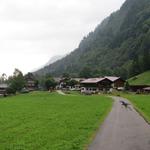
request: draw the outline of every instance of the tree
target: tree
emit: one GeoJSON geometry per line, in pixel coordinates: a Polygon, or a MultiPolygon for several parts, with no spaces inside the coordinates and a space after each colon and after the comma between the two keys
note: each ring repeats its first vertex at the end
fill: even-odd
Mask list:
{"type": "Polygon", "coordinates": [[[15,91],[16,93],[16,91],[20,92],[25,85],[25,80],[22,73],[19,69],[15,69],[14,74],[13,72],[13,76],[10,76],[8,80],[8,83],[10,83],[10,89],[14,89],[12,90],[15,91]]]}
{"type": "Polygon", "coordinates": [[[72,87],[76,85],[77,83],[78,85],[78,81],[72,79],[72,80],[67,81],[66,83],[68,86],[72,86],[72,87]]]}
{"type": "Polygon", "coordinates": [[[55,89],[55,88],[57,84],[53,78],[47,78],[45,81],[45,86],[47,90],[54,89],[55,89]]]}
{"type": "Polygon", "coordinates": [[[0,83],[5,83],[7,80],[7,76],[4,72],[0,77],[0,83]]]}
{"type": "Polygon", "coordinates": [[[124,87],[126,91],[129,90],[130,86],[128,82],[125,82],[125,83],[124,87]]]}
{"type": "Polygon", "coordinates": [[[62,77],[67,80],[70,80],[70,74],[68,73],[63,73],[62,77]]]}
{"type": "Polygon", "coordinates": [[[34,73],[28,72],[25,76],[26,79],[35,79],[34,75],[32,74],[34,73]]]}
{"type": "Polygon", "coordinates": [[[140,69],[139,58],[136,56],[133,61],[131,65],[130,72],[130,77],[132,77],[139,74],[141,71],[140,69]]]}
{"type": "Polygon", "coordinates": [[[79,74],[80,77],[84,78],[88,78],[92,77],[92,71],[90,67],[84,67],[79,74]]]}

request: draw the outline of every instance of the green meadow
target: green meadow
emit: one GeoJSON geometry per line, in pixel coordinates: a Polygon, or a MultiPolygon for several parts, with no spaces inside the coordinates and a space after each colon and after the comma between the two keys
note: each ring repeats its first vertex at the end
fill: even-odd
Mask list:
{"type": "Polygon", "coordinates": [[[28,94],[20,95],[4,98],[0,98],[0,150],[83,150],[87,145],[90,141],[92,137],[110,110],[112,105],[112,100],[104,96],[92,96],[72,95],[74,94],[63,96],[56,93],[40,92],[35,92],[28,94]]]}
{"type": "Polygon", "coordinates": [[[129,84],[132,85],[150,85],[150,71],[147,71],[143,73],[133,77],[128,80],[129,84]]]}
{"type": "Polygon", "coordinates": [[[143,115],[146,119],[147,120],[150,122],[150,95],[137,95],[131,94],[129,95],[130,94],[123,96],[125,97],[131,101],[139,112],[143,115]]]}

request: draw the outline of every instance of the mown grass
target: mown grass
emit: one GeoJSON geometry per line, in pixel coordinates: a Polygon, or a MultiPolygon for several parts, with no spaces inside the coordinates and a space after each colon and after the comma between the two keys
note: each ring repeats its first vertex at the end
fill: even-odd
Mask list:
{"type": "Polygon", "coordinates": [[[150,85],[150,70],[148,71],[143,73],[129,79],[128,80],[129,84],[132,85],[150,85]]]}
{"type": "Polygon", "coordinates": [[[141,95],[127,94],[129,95],[125,94],[127,95],[122,95],[131,101],[135,106],[138,110],[144,117],[149,123],[150,121],[150,95],[141,95]]]}
{"type": "Polygon", "coordinates": [[[112,105],[112,101],[108,98],[103,96],[82,96],[78,95],[74,96],[64,96],[54,93],[38,92],[34,92],[36,93],[22,95],[0,99],[0,150],[83,150],[88,143],[90,138],[97,129],[99,125],[104,119],[109,111],[112,105]]]}

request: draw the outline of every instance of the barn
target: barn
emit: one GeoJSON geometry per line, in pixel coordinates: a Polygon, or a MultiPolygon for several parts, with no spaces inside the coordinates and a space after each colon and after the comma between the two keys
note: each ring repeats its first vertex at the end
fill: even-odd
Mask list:
{"type": "Polygon", "coordinates": [[[107,91],[111,88],[112,82],[112,81],[106,78],[91,78],[81,81],[81,85],[82,89],[81,87],[81,92],[96,92],[103,91],[107,91]]]}
{"type": "Polygon", "coordinates": [[[125,80],[124,80],[120,77],[109,76],[105,76],[105,78],[110,79],[108,80],[112,81],[112,88],[119,90],[119,89],[123,89],[124,88],[125,80]]]}

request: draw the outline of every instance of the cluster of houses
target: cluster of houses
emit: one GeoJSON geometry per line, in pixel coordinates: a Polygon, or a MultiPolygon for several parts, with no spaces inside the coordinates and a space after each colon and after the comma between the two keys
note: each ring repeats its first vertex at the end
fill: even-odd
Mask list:
{"type": "MultiPolygon", "coordinates": [[[[38,90],[38,88],[37,79],[36,81],[32,73],[28,73],[30,74],[25,75],[25,82],[26,82],[25,86],[22,90],[21,92],[24,93],[28,93],[26,92],[38,90]]],[[[8,95],[8,91],[9,85],[8,83],[0,83],[0,96],[7,96],[8,95]]]]}
{"type": "MultiPolygon", "coordinates": [[[[65,79],[67,78],[54,78],[55,82],[57,82],[56,90],[57,89],[66,90],[70,90],[81,91],[81,93],[91,93],[108,92],[108,91],[110,92],[114,89],[120,91],[124,90],[124,86],[126,81],[124,80],[120,77],[108,76],[104,76],[106,77],[92,78],[85,79],[83,78],[70,78],[69,81],[73,81],[74,84],[70,85],[67,84],[68,80],[65,79]]],[[[26,83],[25,88],[26,90],[31,91],[38,90],[38,86],[37,81],[32,75],[33,74],[29,74],[25,76],[26,83]]],[[[146,86],[130,86],[130,90],[136,92],[139,90],[144,92],[146,93],[150,93],[150,86],[144,87],[146,86]]],[[[6,93],[7,95],[6,90],[8,87],[8,85],[6,84],[0,84],[0,95],[5,95],[6,93]]]]}
{"type": "MultiPolygon", "coordinates": [[[[93,93],[106,92],[110,92],[114,89],[119,91],[123,91],[125,86],[125,83],[126,81],[120,77],[112,76],[104,76],[106,77],[92,78],[85,79],[83,78],[74,78],[70,79],[73,80],[77,81],[75,85],[73,86],[66,85],[66,80],[62,78],[54,78],[55,80],[58,84],[56,88],[58,89],[65,90],[72,90],[81,91],[81,93],[93,93]]],[[[146,85],[129,85],[129,90],[133,92],[142,93],[150,93],[150,86],[146,85]]]]}
{"type": "Polygon", "coordinates": [[[121,77],[117,77],[107,76],[106,77],[94,78],[90,78],[86,79],[82,78],[74,78],[71,80],[76,80],[77,82],[78,83],[73,86],[66,86],[66,84],[64,80],[62,79],[54,79],[59,83],[57,87],[59,89],[66,90],[64,89],[73,90],[81,91],[83,93],[97,93],[101,91],[109,91],[113,89],[119,90],[123,90],[124,88],[125,79],[124,81],[121,77]]]}

